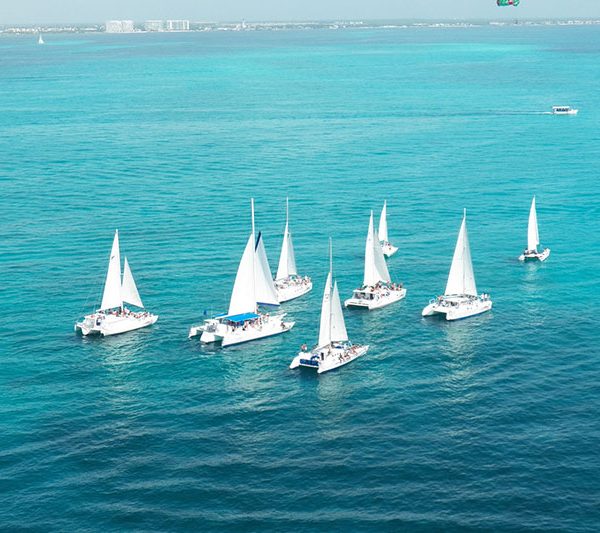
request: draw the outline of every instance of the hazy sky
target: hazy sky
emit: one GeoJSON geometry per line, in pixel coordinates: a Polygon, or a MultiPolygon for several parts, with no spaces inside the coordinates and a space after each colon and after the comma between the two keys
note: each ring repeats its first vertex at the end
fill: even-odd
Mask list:
{"type": "Polygon", "coordinates": [[[0,0],[0,24],[47,22],[101,22],[108,19],[122,18],[140,21],[147,19],[183,18],[195,21],[271,20],[364,19],[441,18],[490,18],[589,17],[600,18],[600,0],[522,0],[519,7],[497,8],[495,0],[0,0]]]}

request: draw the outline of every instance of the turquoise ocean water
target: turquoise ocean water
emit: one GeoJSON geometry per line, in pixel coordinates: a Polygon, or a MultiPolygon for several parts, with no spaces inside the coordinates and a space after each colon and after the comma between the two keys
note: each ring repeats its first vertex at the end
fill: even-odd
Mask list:
{"type": "Polygon", "coordinates": [[[600,529],[600,337],[596,307],[598,298],[600,111],[600,27],[481,28],[144,35],[48,35],[42,47],[33,38],[2,36],[0,45],[0,528],[74,531],[171,530],[275,531],[476,530],[594,531],[600,529]],[[226,310],[235,271],[249,232],[249,197],[256,197],[257,220],[275,270],[284,222],[285,197],[289,195],[298,266],[315,281],[312,294],[284,307],[298,324],[290,334],[221,351],[186,339],[188,327],[208,313],[226,310]],[[341,370],[320,376],[287,369],[301,342],[314,343],[327,264],[327,237],[334,238],[334,265],[343,299],[362,280],[362,258],[370,208],[379,211],[388,199],[390,235],[400,252],[388,262],[394,279],[407,284],[407,299],[376,313],[345,312],[350,339],[371,345],[368,355],[341,370]],[[99,300],[115,227],[147,307],[161,316],[154,328],[102,340],[76,337],[72,323],[99,300]],[[466,206],[478,289],[492,293],[494,311],[456,324],[420,318],[421,308],[443,290],[462,213],[466,206]],[[541,240],[553,250],[546,264],[521,264],[516,260],[525,245],[529,202],[537,193],[541,240]],[[556,103],[580,108],[577,118],[543,115],[556,103]]]}

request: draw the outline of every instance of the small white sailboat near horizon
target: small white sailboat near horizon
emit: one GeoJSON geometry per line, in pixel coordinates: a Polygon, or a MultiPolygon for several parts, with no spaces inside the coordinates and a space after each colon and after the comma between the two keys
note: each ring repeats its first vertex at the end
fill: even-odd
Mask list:
{"type": "Polygon", "coordinates": [[[381,245],[374,232],[373,211],[371,211],[365,249],[365,258],[363,283],[361,287],[353,291],[353,296],[345,301],[345,306],[363,308],[370,310],[384,307],[398,301],[406,296],[406,290],[401,283],[397,284],[392,282],[381,245]]]}
{"type": "Polygon", "coordinates": [[[540,244],[536,206],[536,200],[535,195],[532,200],[528,222],[528,240],[527,249],[523,252],[519,258],[520,261],[524,261],[537,260],[541,262],[545,261],[550,255],[550,248],[544,248],[540,253],[537,248],[540,244]]]}
{"type": "Polygon", "coordinates": [[[345,324],[337,283],[333,277],[332,246],[330,238],[329,245],[329,251],[330,267],[325,286],[322,303],[319,334],[317,345],[311,351],[304,345],[299,353],[294,358],[289,368],[294,369],[301,367],[316,369],[319,374],[332,370],[347,364],[365,354],[369,350],[369,345],[354,345],[349,341],[345,324]]]}
{"type": "Polygon", "coordinates": [[[200,325],[191,327],[188,336],[190,338],[200,335],[200,341],[205,344],[210,343],[220,343],[222,347],[238,344],[287,332],[294,326],[294,322],[284,322],[285,313],[270,314],[259,311],[259,305],[280,306],[278,300],[261,233],[255,239],[254,208],[254,198],[251,203],[252,229],[239,264],[230,300],[228,312],[206,320],[200,325]]]}
{"type": "Polygon", "coordinates": [[[393,246],[389,241],[388,229],[387,220],[387,201],[385,200],[380,216],[379,223],[378,232],[378,236],[382,249],[383,253],[385,257],[390,257],[398,251],[398,247],[393,246]]]}
{"type": "Polygon", "coordinates": [[[286,197],[286,222],[278,267],[275,279],[275,285],[279,302],[281,303],[295,299],[311,291],[312,289],[312,282],[310,277],[306,276],[298,276],[294,249],[292,239],[292,235],[289,229],[289,201],[286,197]]]}
{"type": "Polygon", "coordinates": [[[433,300],[423,309],[422,316],[444,315],[447,321],[458,320],[483,313],[492,309],[492,302],[488,294],[478,295],[473,268],[466,224],[466,210],[465,208],[444,295],[433,300]]]}
{"type": "Polygon", "coordinates": [[[152,325],[158,320],[158,316],[145,311],[126,256],[124,263],[123,274],[121,278],[121,267],[118,229],[116,230],[110,255],[108,269],[100,308],[95,313],[85,316],[83,321],[75,323],[75,332],[80,331],[84,336],[98,334],[96,335],[108,336],[123,333],[152,325]],[[124,306],[125,302],[140,309],[140,311],[132,311],[124,306]]]}
{"type": "Polygon", "coordinates": [[[38,33],[38,45],[42,45],[46,43],[45,42],[42,36],[42,34],[40,30],[38,33]]]}

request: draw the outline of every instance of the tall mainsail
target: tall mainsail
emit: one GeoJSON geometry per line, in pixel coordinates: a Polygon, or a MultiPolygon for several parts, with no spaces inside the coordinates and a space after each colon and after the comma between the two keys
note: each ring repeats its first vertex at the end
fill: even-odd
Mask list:
{"type": "Polygon", "coordinates": [[[255,281],[255,300],[257,304],[279,305],[276,289],[273,280],[267,257],[262,235],[259,231],[255,249],[255,265],[254,269],[255,281]]]}
{"type": "Polygon", "coordinates": [[[390,276],[380,243],[375,239],[373,217],[373,212],[371,212],[365,250],[365,262],[363,282],[363,286],[373,286],[380,282],[391,282],[390,276]]]}
{"type": "Polygon", "coordinates": [[[324,291],[322,302],[320,325],[318,345],[319,347],[328,346],[331,342],[331,308],[332,286],[332,274],[330,270],[327,279],[324,291]]]}
{"type": "Polygon", "coordinates": [[[455,249],[451,267],[445,292],[445,296],[456,295],[464,295],[477,296],[477,292],[472,263],[466,223],[466,210],[465,210],[455,249]]]}
{"type": "Polygon", "coordinates": [[[108,268],[100,310],[106,310],[123,306],[122,305],[121,290],[121,276],[120,255],[118,230],[116,230],[110,255],[108,268]]]}
{"type": "Polygon", "coordinates": [[[255,244],[254,205],[254,198],[251,202],[252,222],[252,229],[239,265],[229,305],[228,315],[235,315],[247,313],[256,313],[258,309],[258,303],[273,305],[279,305],[261,234],[260,233],[255,244]]]}
{"type": "Polygon", "coordinates": [[[388,236],[387,215],[387,201],[385,201],[381,212],[379,223],[378,234],[379,241],[388,242],[389,238],[388,236]]]}
{"type": "Polygon", "coordinates": [[[289,230],[289,214],[288,201],[286,198],[286,223],[279,262],[276,279],[284,279],[297,274],[295,256],[291,234],[289,230]]]}
{"type": "Polygon", "coordinates": [[[537,247],[539,244],[539,238],[537,217],[536,208],[536,200],[534,195],[531,205],[528,224],[528,250],[535,250],[537,253],[537,247]]]}
{"type": "Polygon", "coordinates": [[[235,315],[256,312],[256,303],[254,283],[254,265],[255,259],[254,246],[254,234],[252,233],[249,237],[240,262],[236,276],[231,296],[228,313],[230,315],[235,315]]]}
{"type": "Polygon", "coordinates": [[[338,290],[337,281],[336,281],[333,288],[333,292],[331,300],[331,342],[340,342],[347,341],[348,339],[341,303],[338,290]]]}
{"type": "Polygon", "coordinates": [[[127,259],[125,256],[123,276],[121,291],[121,295],[122,301],[138,307],[143,308],[143,305],[127,259]]]}

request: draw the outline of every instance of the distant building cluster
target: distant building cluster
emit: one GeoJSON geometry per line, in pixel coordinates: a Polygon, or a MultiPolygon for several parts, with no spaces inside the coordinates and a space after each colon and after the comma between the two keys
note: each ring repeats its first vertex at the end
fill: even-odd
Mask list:
{"type": "Polygon", "coordinates": [[[111,20],[106,22],[106,33],[131,33],[135,31],[134,24],[133,20],[111,20]]]}
{"type": "Polygon", "coordinates": [[[144,22],[143,26],[136,26],[132,20],[110,20],[106,22],[105,29],[106,33],[130,33],[138,31],[155,32],[161,32],[166,31],[170,32],[183,31],[190,31],[190,20],[148,20],[144,22]]]}

